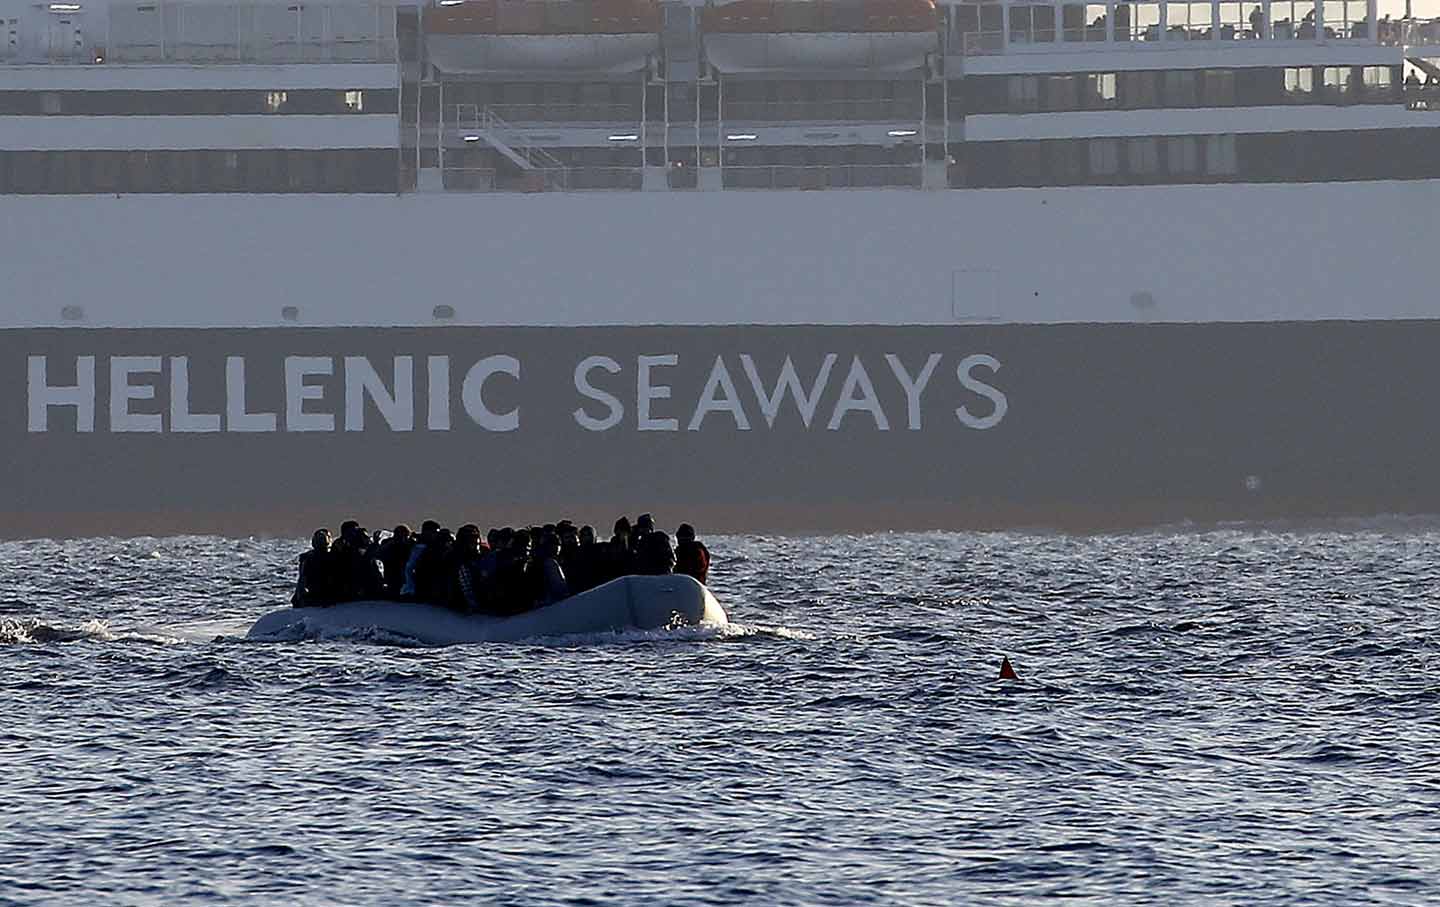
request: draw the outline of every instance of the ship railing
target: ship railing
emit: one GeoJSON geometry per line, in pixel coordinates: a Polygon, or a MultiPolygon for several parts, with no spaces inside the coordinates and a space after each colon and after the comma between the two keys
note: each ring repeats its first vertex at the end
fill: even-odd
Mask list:
{"type": "Polygon", "coordinates": [[[391,2],[349,2],[322,4],[143,2],[111,3],[102,46],[96,36],[95,62],[138,63],[263,63],[394,62],[397,53],[395,4],[391,2]]]}
{"type": "Polygon", "coordinates": [[[913,100],[861,99],[849,100],[845,99],[814,101],[761,101],[725,100],[723,110],[724,119],[728,124],[735,121],[826,122],[842,122],[872,120],[881,121],[896,120],[915,121],[922,115],[922,105],[918,95],[913,100]]]}
{"type": "Polygon", "coordinates": [[[723,167],[722,184],[726,189],[851,189],[893,187],[921,188],[923,175],[918,164],[834,164],[830,165],[727,165],[723,167]]]}
{"type": "Polygon", "coordinates": [[[640,167],[592,167],[582,166],[508,173],[489,167],[447,167],[443,170],[443,184],[446,190],[472,192],[513,192],[518,193],[560,191],[574,192],[585,191],[639,191],[642,186],[643,175],[640,167]]]}
{"type": "Polygon", "coordinates": [[[1381,43],[1392,46],[1415,47],[1440,46],[1440,17],[1430,19],[1415,19],[1401,20],[1391,23],[1391,28],[1384,28],[1386,23],[1382,22],[1380,34],[1381,43]]]}
{"type": "Polygon", "coordinates": [[[959,51],[966,56],[1004,54],[1010,52],[1075,51],[1077,45],[1090,45],[1096,49],[1143,48],[1149,50],[1186,42],[1213,42],[1233,46],[1250,46],[1248,42],[1269,37],[1277,41],[1376,41],[1388,45],[1440,44],[1440,20],[1381,20],[1373,36],[1368,21],[1326,25],[1318,34],[1313,26],[1303,23],[1297,25],[1286,18],[1258,31],[1238,22],[1198,27],[1172,24],[1161,34],[1160,25],[1153,24],[1110,34],[1106,27],[1093,25],[1062,28],[1011,28],[1008,38],[1003,30],[967,30],[959,33],[959,51]]]}
{"type": "Polygon", "coordinates": [[[569,103],[551,104],[504,103],[484,106],[497,116],[511,123],[541,122],[554,123],[604,122],[609,123],[638,123],[642,115],[640,104],[610,103],[580,104],[569,103]]]}

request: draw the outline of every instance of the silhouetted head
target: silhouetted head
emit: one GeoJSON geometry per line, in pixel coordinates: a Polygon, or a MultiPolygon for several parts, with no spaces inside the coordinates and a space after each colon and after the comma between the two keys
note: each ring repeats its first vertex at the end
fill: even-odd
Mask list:
{"type": "Polygon", "coordinates": [[[647,512],[638,517],[635,524],[637,534],[645,534],[654,531],[655,526],[653,516],[647,512]]]}
{"type": "Polygon", "coordinates": [[[341,539],[349,539],[353,537],[356,531],[360,526],[357,520],[345,520],[340,526],[339,535],[341,539]]]}
{"type": "Polygon", "coordinates": [[[491,528],[486,534],[487,542],[492,549],[498,548],[501,542],[501,537],[502,533],[499,529],[491,528]]]}
{"type": "Polygon", "coordinates": [[[421,539],[427,541],[433,541],[441,529],[439,522],[432,520],[425,520],[422,524],[420,535],[421,539]]]}
{"type": "Polygon", "coordinates": [[[331,534],[328,529],[322,528],[315,531],[312,535],[312,549],[318,552],[329,552],[331,545],[331,534]]]}
{"type": "Polygon", "coordinates": [[[520,530],[515,532],[510,545],[510,550],[522,556],[528,557],[531,550],[531,544],[532,538],[530,533],[526,530],[520,530]]]}
{"type": "Polygon", "coordinates": [[[589,525],[585,525],[580,528],[578,535],[580,545],[589,545],[595,543],[595,531],[593,527],[589,525]]]}
{"type": "Polygon", "coordinates": [[[456,547],[463,553],[478,553],[480,538],[480,531],[477,525],[471,524],[465,524],[456,532],[455,543],[456,547]]]}
{"type": "Polygon", "coordinates": [[[616,535],[624,534],[628,537],[631,530],[631,524],[627,517],[623,516],[616,520],[612,531],[616,535]]]}
{"type": "Polygon", "coordinates": [[[395,526],[391,533],[393,537],[401,541],[408,540],[412,534],[410,527],[403,523],[395,526]]]}
{"type": "Polygon", "coordinates": [[[450,529],[446,528],[442,528],[438,534],[439,539],[446,547],[454,543],[454,535],[450,529]]]}
{"type": "Polygon", "coordinates": [[[687,523],[682,523],[678,528],[676,532],[676,540],[680,542],[694,542],[696,535],[695,530],[693,526],[687,523]]]}

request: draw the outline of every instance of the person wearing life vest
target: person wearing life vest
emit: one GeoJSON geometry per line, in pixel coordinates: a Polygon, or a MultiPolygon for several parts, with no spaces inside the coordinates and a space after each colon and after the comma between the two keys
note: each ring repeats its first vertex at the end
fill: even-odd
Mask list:
{"type": "Polygon", "coordinates": [[[676,532],[675,565],[675,572],[691,576],[703,585],[707,582],[710,565],[710,555],[705,545],[697,540],[694,527],[688,523],[680,525],[676,532]]]}

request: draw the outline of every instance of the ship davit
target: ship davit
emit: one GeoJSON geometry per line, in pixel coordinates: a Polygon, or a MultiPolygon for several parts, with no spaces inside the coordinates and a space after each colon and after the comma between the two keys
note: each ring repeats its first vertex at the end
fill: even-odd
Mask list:
{"type": "Polygon", "coordinates": [[[355,601],[324,607],[288,607],[263,615],[247,632],[250,639],[342,636],[374,630],[412,639],[422,645],[437,646],[484,642],[509,642],[527,639],[727,624],[726,612],[706,587],[686,575],[625,576],[558,602],[516,615],[503,617],[467,615],[436,605],[389,601],[355,601]]]}

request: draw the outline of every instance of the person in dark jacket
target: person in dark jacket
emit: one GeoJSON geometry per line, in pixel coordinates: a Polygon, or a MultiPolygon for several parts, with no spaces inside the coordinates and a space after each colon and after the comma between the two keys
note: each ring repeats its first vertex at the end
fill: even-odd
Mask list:
{"type": "Polygon", "coordinates": [[[530,607],[540,607],[554,603],[568,597],[569,589],[563,568],[559,561],[560,545],[558,538],[551,533],[543,536],[534,558],[526,566],[526,585],[530,607]]]}
{"type": "Polygon", "coordinates": [[[379,598],[383,593],[383,581],[380,564],[371,554],[371,540],[368,532],[355,521],[351,520],[343,523],[340,535],[330,550],[338,575],[339,587],[337,591],[340,600],[361,600],[379,598]]]}
{"type": "Polygon", "coordinates": [[[513,614],[522,612],[530,607],[530,595],[525,581],[531,555],[531,536],[528,530],[518,530],[512,535],[510,544],[496,561],[496,612],[504,614],[513,614]]]}
{"type": "Polygon", "coordinates": [[[478,573],[477,568],[484,553],[479,527],[473,524],[466,524],[457,531],[455,543],[447,555],[445,570],[448,581],[448,603],[451,608],[467,613],[480,613],[488,609],[487,590],[483,578],[478,573]]]}
{"type": "Polygon", "coordinates": [[[310,607],[330,605],[339,601],[340,582],[335,558],[331,549],[331,535],[328,529],[318,529],[312,534],[312,549],[300,555],[296,588],[292,596],[292,606],[297,607],[310,607]]]}
{"type": "Polygon", "coordinates": [[[705,545],[697,540],[694,527],[689,524],[681,524],[676,532],[675,565],[675,572],[691,576],[703,585],[707,582],[710,563],[710,555],[705,545]]]}
{"type": "Polygon", "coordinates": [[[394,529],[391,536],[380,543],[377,550],[377,556],[382,566],[384,577],[384,593],[387,598],[395,599],[399,597],[404,583],[405,568],[415,543],[409,525],[399,524],[394,529]]]}
{"type": "Polygon", "coordinates": [[[605,546],[597,543],[593,526],[585,525],[579,531],[577,537],[578,543],[573,559],[573,566],[565,571],[571,594],[577,594],[594,587],[604,581],[605,563],[605,546]]]}
{"type": "Polygon", "coordinates": [[[666,533],[657,530],[649,532],[643,537],[636,555],[636,573],[643,575],[663,575],[672,573],[676,564],[676,556],[669,537],[666,533]]]}

